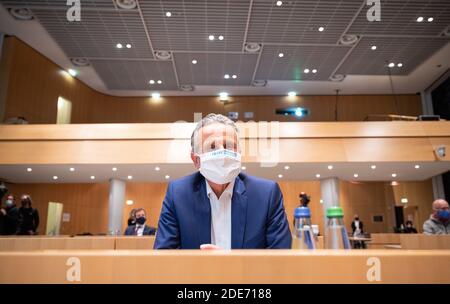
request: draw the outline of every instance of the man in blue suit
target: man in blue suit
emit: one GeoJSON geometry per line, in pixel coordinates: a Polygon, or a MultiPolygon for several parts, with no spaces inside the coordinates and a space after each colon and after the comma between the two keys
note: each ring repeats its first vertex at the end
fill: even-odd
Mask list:
{"type": "Polygon", "coordinates": [[[191,157],[198,172],[169,183],[160,216],[154,249],[256,249],[261,248],[286,249],[291,248],[291,235],[284,208],[282,194],[277,183],[272,181],[249,176],[241,173],[240,150],[236,127],[233,121],[222,115],[210,114],[199,122],[191,137],[191,157]]]}

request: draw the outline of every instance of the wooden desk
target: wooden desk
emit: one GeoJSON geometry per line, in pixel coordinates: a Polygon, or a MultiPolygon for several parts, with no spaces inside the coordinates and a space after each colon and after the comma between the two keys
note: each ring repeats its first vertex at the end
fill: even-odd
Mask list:
{"type": "Polygon", "coordinates": [[[450,249],[450,235],[435,235],[413,234],[401,234],[400,239],[402,249],[412,250],[425,249],[450,249]]]}
{"type": "Polygon", "coordinates": [[[0,251],[22,251],[45,250],[69,250],[108,249],[115,249],[115,237],[101,236],[102,237],[94,236],[89,236],[71,237],[67,236],[61,237],[31,236],[33,237],[25,236],[21,237],[16,236],[12,237],[0,237],[0,251]]]}
{"type": "Polygon", "coordinates": [[[128,250],[141,249],[152,250],[155,240],[155,236],[123,236],[119,237],[115,237],[115,249],[118,250],[128,250]]]}
{"type": "Polygon", "coordinates": [[[421,251],[403,250],[256,250],[210,251],[191,250],[189,251],[169,250],[103,250],[73,251],[66,251],[0,252],[0,283],[181,283],[355,283],[450,283],[450,271],[442,271],[450,268],[450,250],[421,251]],[[379,265],[380,281],[369,281],[367,277],[372,278],[370,270],[379,265]],[[77,272],[81,281],[67,281],[76,277],[77,272]]]}

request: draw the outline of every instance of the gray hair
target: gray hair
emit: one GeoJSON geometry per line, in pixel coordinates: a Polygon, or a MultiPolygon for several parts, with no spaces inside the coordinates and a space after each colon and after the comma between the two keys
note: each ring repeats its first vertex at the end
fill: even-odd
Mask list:
{"type": "Polygon", "coordinates": [[[198,152],[197,145],[199,143],[198,138],[198,133],[201,128],[208,125],[215,124],[221,124],[225,125],[232,126],[236,133],[236,135],[238,135],[238,131],[237,127],[233,121],[227,117],[221,114],[209,113],[211,114],[206,115],[203,119],[198,122],[191,136],[191,149],[192,153],[194,153],[198,152]]]}

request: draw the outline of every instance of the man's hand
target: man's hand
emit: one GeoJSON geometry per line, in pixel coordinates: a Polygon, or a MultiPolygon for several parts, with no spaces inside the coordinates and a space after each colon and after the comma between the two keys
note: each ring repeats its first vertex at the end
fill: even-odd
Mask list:
{"type": "Polygon", "coordinates": [[[202,244],[200,247],[201,250],[220,250],[221,248],[219,246],[212,244],[202,244]]]}
{"type": "Polygon", "coordinates": [[[0,208],[0,212],[4,215],[6,215],[6,210],[2,208],[1,210],[0,208]]]}

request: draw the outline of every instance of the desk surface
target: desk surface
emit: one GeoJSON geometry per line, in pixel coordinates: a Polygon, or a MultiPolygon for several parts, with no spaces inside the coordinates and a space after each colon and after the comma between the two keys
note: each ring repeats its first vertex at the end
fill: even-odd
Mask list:
{"type": "Polygon", "coordinates": [[[0,252],[0,283],[353,283],[450,283],[450,271],[441,271],[450,268],[450,250],[317,250],[313,251],[303,250],[276,250],[188,251],[172,250],[153,251],[141,250],[44,250],[23,252],[0,252]]]}

